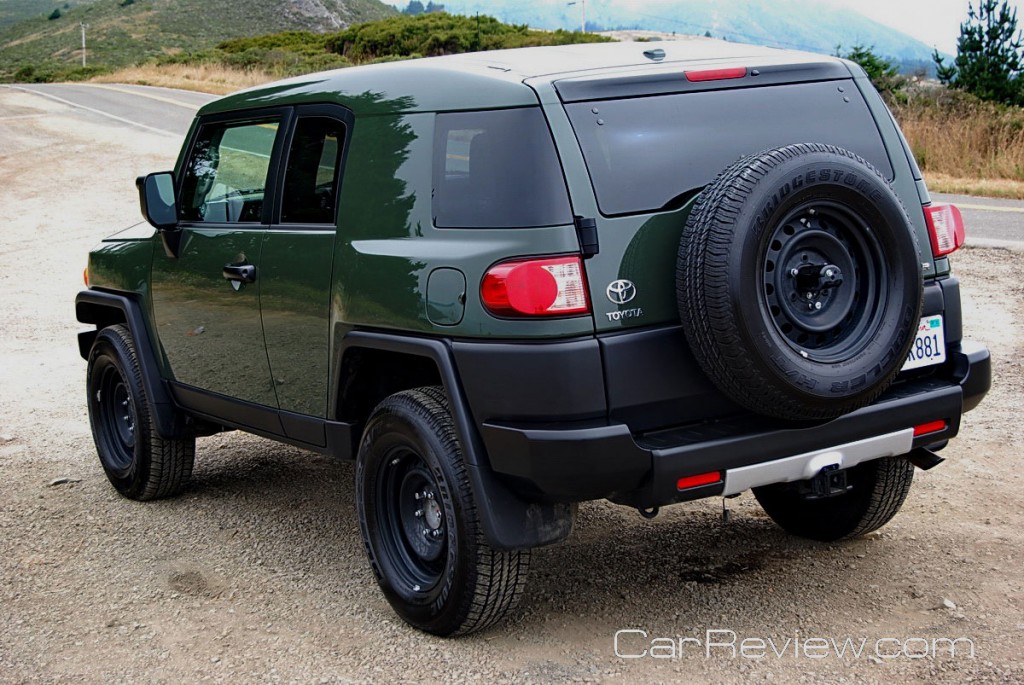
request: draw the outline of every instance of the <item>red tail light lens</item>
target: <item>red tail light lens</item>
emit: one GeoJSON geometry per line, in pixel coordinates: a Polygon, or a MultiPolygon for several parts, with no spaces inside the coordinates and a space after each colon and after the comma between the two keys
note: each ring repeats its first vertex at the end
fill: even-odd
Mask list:
{"type": "Polygon", "coordinates": [[[721,472],[716,471],[707,473],[684,477],[677,479],[677,489],[680,490],[707,485],[719,483],[722,479],[721,472]]]}
{"type": "Polygon", "coordinates": [[[944,430],[947,426],[947,422],[944,420],[937,420],[930,422],[914,426],[913,433],[914,437],[916,437],[944,430]]]}
{"type": "Polygon", "coordinates": [[[560,316],[589,313],[590,309],[581,259],[577,256],[504,262],[491,268],[484,277],[481,287],[481,297],[488,310],[495,314],[503,316],[560,316]]]}
{"type": "Polygon", "coordinates": [[[691,82],[703,82],[744,78],[747,74],[747,70],[744,66],[737,68],[731,68],[685,71],[684,74],[687,80],[691,82]]]}
{"type": "Polygon", "coordinates": [[[931,240],[932,252],[935,257],[942,257],[955,251],[965,243],[965,228],[961,212],[955,205],[942,203],[924,207],[924,212],[931,240]]]}

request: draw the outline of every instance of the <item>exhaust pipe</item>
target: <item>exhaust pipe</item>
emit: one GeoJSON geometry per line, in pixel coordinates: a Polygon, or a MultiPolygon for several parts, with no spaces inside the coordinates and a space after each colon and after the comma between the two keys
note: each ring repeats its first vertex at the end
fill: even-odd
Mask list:
{"type": "Polygon", "coordinates": [[[940,464],[945,460],[926,448],[922,447],[913,450],[905,456],[914,466],[924,470],[928,470],[940,464]]]}

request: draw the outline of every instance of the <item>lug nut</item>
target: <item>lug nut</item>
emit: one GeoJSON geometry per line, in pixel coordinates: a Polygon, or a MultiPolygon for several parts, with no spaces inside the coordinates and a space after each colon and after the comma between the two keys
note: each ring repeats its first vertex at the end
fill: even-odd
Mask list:
{"type": "Polygon", "coordinates": [[[795,278],[798,274],[799,272],[797,268],[792,268],[789,272],[789,276],[795,278]]]}
{"type": "Polygon", "coordinates": [[[814,306],[815,310],[819,310],[822,308],[822,304],[819,300],[818,302],[815,302],[814,306]]]}
{"type": "Polygon", "coordinates": [[[808,291],[805,295],[806,299],[810,300],[813,299],[813,293],[809,292],[808,291]]]}
{"type": "Polygon", "coordinates": [[[441,533],[440,529],[436,529],[431,532],[431,536],[436,539],[436,538],[440,537],[441,533]]]}
{"type": "Polygon", "coordinates": [[[421,509],[419,509],[414,512],[414,516],[418,518],[423,517],[425,512],[421,509]]]}

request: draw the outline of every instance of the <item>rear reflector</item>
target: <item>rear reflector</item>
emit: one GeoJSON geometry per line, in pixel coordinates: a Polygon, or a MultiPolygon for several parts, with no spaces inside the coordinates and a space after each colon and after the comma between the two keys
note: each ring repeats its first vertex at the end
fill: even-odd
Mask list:
{"type": "Polygon", "coordinates": [[[947,422],[944,420],[938,420],[915,426],[913,430],[913,434],[915,437],[944,430],[947,426],[947,422]]]}
{"type": "Polygon", "coordinates": [[[679,478],[677,482],[677,489],[680,490],[706,485],[715,484],[721,482],[721,471],[712,472],[679,478]]]}
{"type": "Polygon", "coordinates": [[[965,228],[961,212],[955,205],[943,203],[924,207],[924,212],[930,236],[933,255],[939,257],[947,255],[955,251],[965,243],[965,228]]]}
{"type": "Polygon", "coordinates": [[[505,262],[494,266],[485,274],[481,287],[481,299],[490,312],[503,316],[561,316],[588,313],[590,309],[580,256],[565,257],[505,262]]]}
{"type": "Polygon", "coordinates": [[[731,68],[688,71],[684,72],[686,79],[691,82],[703,82],[744,78],[747,74],[747,70],[744,66],[739,68],[731,68]]]}

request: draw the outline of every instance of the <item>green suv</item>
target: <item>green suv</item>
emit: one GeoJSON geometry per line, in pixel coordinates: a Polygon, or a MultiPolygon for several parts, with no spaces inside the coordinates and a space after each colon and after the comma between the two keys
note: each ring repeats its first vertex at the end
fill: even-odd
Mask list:
{"type": "Polygon", "coordinates": [[[990,386],[989,351],[963,340],[959,288],[946,257],[963,243],[963,222],[955,206],[933,204],[899,129],[860,68],[837,58],[707,41],[538,48],[423,59],[309,75],[242,92],[209,104],[198,113],[174,170],[138,179],[144,223],[106,239],[89,255],[88,288],[76,297],[81,353],[88,362],[88,409],[101,465],[117,491],[137,501],[169,496],[187,487],[198,437],[238,429],[356,462],[356,509],[371,568],[395,612],[415,627],[442,636],[490,626],[510,611],[525,585],[531,548],[561,541],[571,532],[577,502],[605,498],[653,517],[662,505],[752,491],[771,518],[792,534],[830,542],[883,526],[903,504],[915,467],[928,468],[990,386]]]}

